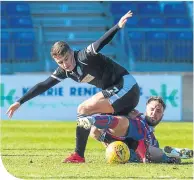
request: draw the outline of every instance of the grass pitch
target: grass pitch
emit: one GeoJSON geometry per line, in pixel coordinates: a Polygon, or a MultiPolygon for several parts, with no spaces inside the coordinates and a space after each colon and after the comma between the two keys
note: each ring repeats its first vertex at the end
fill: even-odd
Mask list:
{"type": "MultiPolygon", "coordinates": [[[[105,149],[100,143],[90,138],[87,145],[87,150],[85,155],[86,159],[86,163],[82,164],[65,164],[61,161],[70,153],[74,151],[75,143],[75,134],[76,122],[62,122],[40,121],[1,121],[1,157],[4,165],[8,172],[20,179],[63,179],[94,179],[98,180],[109,179],[135,179],[147,179],[145,180],[154,179],[193,179],[193,159],[183,160],[180,165],[168,164],[146,164],[132,163],[116,165],[108,165],[105,161],[105,149]]],[[[156,134],[161,146],[169,145],[177,147],[182,147],[193,148],[193,137],[192,133],[193,127],[193,123],[161,123],[156,129],[156,134]]]]}

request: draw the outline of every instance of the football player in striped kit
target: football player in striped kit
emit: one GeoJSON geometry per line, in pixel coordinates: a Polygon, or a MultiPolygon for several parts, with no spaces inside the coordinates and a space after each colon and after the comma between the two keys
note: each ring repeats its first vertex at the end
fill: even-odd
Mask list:
{"type": "Polygon", "coordinates": [[[141,116],[144,115],[137,112],[139,111],[134,111],[130,112],[129,116],[120,116],[104,115],[98,114],[86,117],[82,119],[82,122],[80,122],[80,125],[88,129],[92,124],[91,136],[99,141],[103,142],[106,146],[114,141],[121,141],[125,142],[128,146],[130,150],[131,155],[129,161],[134,162],[139,162],[170,163],[180,163],[182,158],[189,158],[193,157],[193,151],[186,148],[182,149],[174,148],[167,146],[163,149],[159,149],[159,144],[154,134],[154,128],[159,124],[162,119],[166,106],[164,102],[161,97],[150,97],[146,104],[146,109],[145,116],[141,116]]]}

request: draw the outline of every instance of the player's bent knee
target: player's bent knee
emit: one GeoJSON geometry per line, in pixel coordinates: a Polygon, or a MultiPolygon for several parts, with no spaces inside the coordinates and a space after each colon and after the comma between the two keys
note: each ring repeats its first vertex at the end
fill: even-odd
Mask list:
{"type": "Polygon", "coordinates": [[[81,104],[78,106],[77,113],[80,114],[89,115],[90,113],[90,109],[87,105],[83,104],[81,104]]]}

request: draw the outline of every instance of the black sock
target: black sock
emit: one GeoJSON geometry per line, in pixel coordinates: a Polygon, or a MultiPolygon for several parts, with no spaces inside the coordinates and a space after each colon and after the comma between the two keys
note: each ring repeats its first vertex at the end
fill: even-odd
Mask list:
{"type": "Polygon", "coordinates": [[[82,157],[84,157],[84,154],[87,143],[88,137],[89,137],[90,129],[89,130],[82,127],[78,127],[77,125],[76,132],[76,145],[75,152],[76,152],[82,157]]]}

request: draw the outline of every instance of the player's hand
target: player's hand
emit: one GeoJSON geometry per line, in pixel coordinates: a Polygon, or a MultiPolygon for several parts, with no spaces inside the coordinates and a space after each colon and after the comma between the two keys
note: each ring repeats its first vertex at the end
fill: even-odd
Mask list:
{"type": "Polygon", "coordinates": [[[130,11],[132,10],[128,11],[123,17],[122,16],[118,23],[119,28],[124,28],[125,25],[128,19],[128,18],[132,17],[133,13],[130,11]]]}
{"type": "Polygon", "coordinates": [[[18,102],[16,102],[12,104],[8,109],[6,113],[7,114],[9,118],[11,118],[16,110],[20,107],[20,103],[18,102]]]}

